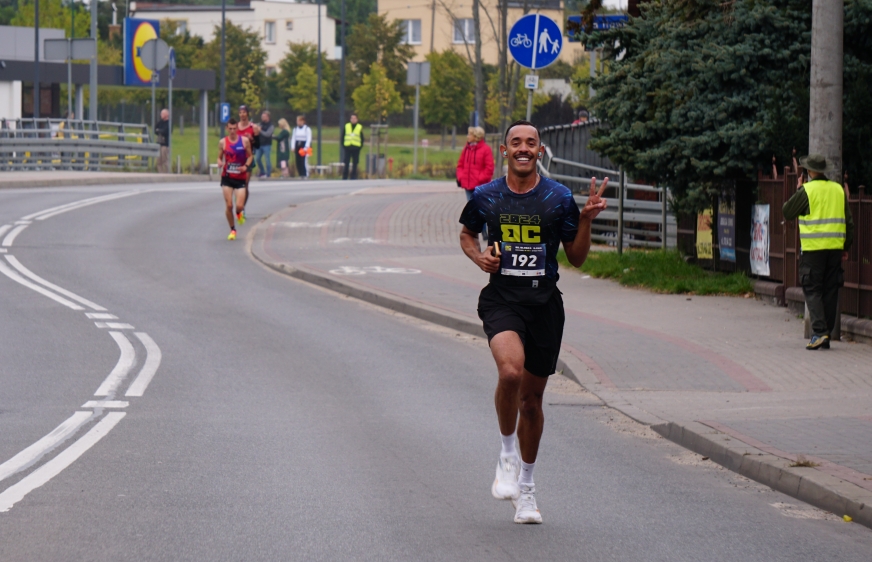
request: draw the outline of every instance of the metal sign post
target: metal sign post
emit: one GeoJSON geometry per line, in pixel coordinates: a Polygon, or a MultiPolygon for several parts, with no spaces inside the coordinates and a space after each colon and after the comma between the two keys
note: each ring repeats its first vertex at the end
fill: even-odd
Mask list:
{"type": "MultiPolygon", "coordinates": [[[[509,52],[518,64],[535,71],[551,64],[557,59],[562,49],[563,41],[562,31],[554,20],[539,14],[528,14],[520,19],[513,25],[509,34],[509,52]]],[[[525,87],[528,91],[527,110],[526,119],[531,119],[534,90],[538,87],[538,75],[534,74],[526,76],[525,87]]]]}
{"type": "Polygon", "coordinates": [[[414,85],[416,94],[415,96],[414,117],[414,138],[413,161],[413,173],[417,175],[418,167],[417,163],[418,147],[418,135],[419,117],[420,95],[420,86],[425,86],[430,84],[430,62],[409,62],[407,69],[407,85],[414,85]]]}
{"type": "Polygon", "coordinates": [[[152,133],[156,124],[155,113],[155,90],[157,82],[159,78],[159,71],[168,65],[169,57],[169,46],[164,40],[157,38],[148,41],[142,45],[140,54],[143,65],[152,72],[151,79],[151,91],[152,133]]]}
{"type": "MultiPolygon", "coordinates": [[[[72,81],[71,60],[89,59],[96,54],[96,42],[92,39],[63,39],[46,39],[44,42],[44,60],[67,61],[68,87],[68,113],[72,111],[73,106],[72,101],[72,81]]],[[[83,115],[79,115],[79,119],[83,119],[83,115]]]]}
{"type": "Polygon", "coordinates": [[[176,67],[175,52],[173,48],[169,48],[168,63],[169,67],[168,74],[168,106],[169,118],[167,135],[168,153],[168,161],[171,162],[172,148],[172,144],[171,140],[172,134],[172,120],[173,116],[172,95],[172,86],[176,71],[176,67]]]}

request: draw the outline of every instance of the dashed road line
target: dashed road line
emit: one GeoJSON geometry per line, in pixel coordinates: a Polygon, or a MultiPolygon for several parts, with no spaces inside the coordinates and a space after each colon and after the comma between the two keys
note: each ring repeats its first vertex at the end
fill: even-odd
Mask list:
{"type": "Polygon", "coordinates": [[[126,408],[130,403],[126,401],[112,400],[91,400],[82,405],[83,408],[126,408]]]}
{"type": "Polygon", "coordinates": [[[95,327],[103,329],[112,329],[116,330],[135,329],[135,327],[129,323],[111,322],[95,322],[95,327]]]}
{"type": "Polygon", "coordinates": [[[134,364],[136,356],[134,348],[128,339],[122,332],[110,331],[109,333],[118,345],[121,353],[117,363],[115,367],[96,391],[94,396],[107,396],[115,393],[118,387],[127,376],[134,364]]]}

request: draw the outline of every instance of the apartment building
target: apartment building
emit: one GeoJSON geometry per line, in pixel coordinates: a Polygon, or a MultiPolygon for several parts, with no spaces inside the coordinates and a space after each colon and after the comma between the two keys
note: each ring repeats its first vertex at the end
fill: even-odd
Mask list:
{"type": "MultiPolygon", "coordinates": [[[[378,0],[379,15],[386,14],[389,19],[401,20],[405,34],[405,42],[415,48],[414,60],[419,61],[432,51],[440,52],[450,48],[464,56],[473,52],[475,37],[471,0],[378,0]]],[[[481,0],[480,20],[483,61],[488,64],[498,64],[499,0],[481,0]]],[[[540,13],[556,21],[561,28],[565,31],[565,16],[561,0],[508,0],[508,29],[526,13],[540,13]]],[[[559,59],[572,64],[583,52],[582,44],[565,42],[559,59]]]]}
{"type": "MultiPolygon", "coordinates": [[[[306,42],[318,44],[318,10],[321,9],[321,46],[327,60],[342,56],[336,44],[336,19],[327,16],[326,2],[320,5],[289,0],[236,0],[235,3],[228,2],[225,9],[225,18],[235,25],[257,31],[262,37],[262,45],[267,54],[266,67],[268,73],[274,72],[287,51],[287,42],[298,43],[306,42]]],[[[221,24],[221,5],[185,5],[131,2],[130,6],[131,16],[145,19],[170,20],[178,23],[180,32],[186,31],[210,41],[215,33],[215,27],[221,24]]]]}

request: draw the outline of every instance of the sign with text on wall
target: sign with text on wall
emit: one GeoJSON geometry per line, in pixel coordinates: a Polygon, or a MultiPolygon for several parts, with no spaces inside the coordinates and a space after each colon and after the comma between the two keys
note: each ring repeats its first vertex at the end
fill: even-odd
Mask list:
{"type": "Polygon", "coordinates": [[[769,248],[770,244],[769,221],[770,205],[765,205],[754,205],[752,219],[752,234],[750,253],[750,264],[752,273],[761,276],[770,276],[769,261],[769,248]]]}
{"type": "Polygon", "coordinates": [[[735,203],[733,199],[725,198],[720,198],[719,202],[717,224],[717,231],[719,251],[720,260],[735,263],[736,259],[735,246],[735,203]]]}
{"type": "Polygon", "coordinates": [[[712,209],[707,209],[698,215],[697,220],[697,228],[696,247],[698,259],[713,259],[712,240],[712,227],[711,223],[712,213],[712,209]]]}

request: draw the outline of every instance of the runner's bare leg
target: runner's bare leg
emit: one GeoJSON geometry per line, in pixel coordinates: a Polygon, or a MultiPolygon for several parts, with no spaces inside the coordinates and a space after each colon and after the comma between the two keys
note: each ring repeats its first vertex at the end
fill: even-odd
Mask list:
{"type": "Polygon", "coordinates": [[[222,186],[223,193],[225,202],[225,214],[230,228],[232,229],[235,227],[233,209],[233,188],[226,186],[222,186]]]}

